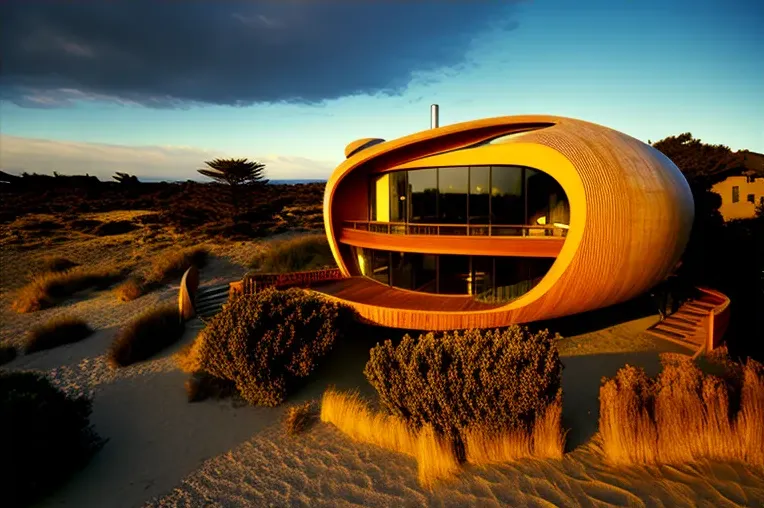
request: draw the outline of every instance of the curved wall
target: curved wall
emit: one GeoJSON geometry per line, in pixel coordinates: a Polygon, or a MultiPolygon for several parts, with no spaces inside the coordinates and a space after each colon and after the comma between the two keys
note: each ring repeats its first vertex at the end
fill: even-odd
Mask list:
{"type": "Polygon", "coordinates": [[[372,172],[427,166],[512,165],[534,167],[549,174],[561,184],[570,201],[570,230],[556,261],[544,279],[527,294],[500,308],[466,313],[395,309],[373,310],[361,304],[352,304],[362,316],[386,326],[403,326],[424,329],[448,329],[501,326],[580,313],[625,301],[642,293],[664,278],[679,259],[688,240],[694,213],[694,207],[689,187],[677,167],[657,150],[627,135],[599,125],[567,118],[546,116],[520,116],[485,119],[428,130],[367,148],[352,156],[337,168],[327,183],[324,204],[325,225],[330,245],[340,268],[347,275],[351,274],[337,239],[344,220],[365,220],[368,207],[367,181],[372,172]],[[485,142],[511,133],[529,131],[491,144],[485,142]]]}

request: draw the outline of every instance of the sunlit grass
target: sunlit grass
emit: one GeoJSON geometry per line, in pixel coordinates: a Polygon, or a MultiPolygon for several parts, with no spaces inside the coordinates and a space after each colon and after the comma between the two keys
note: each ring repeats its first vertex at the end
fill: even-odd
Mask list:
{"type": "MultiPolygon", "coordinates": [[[[411,430],[402,419],[374,411],[355,393],[342,393],[331,389],[324,392],[321,408],[321,421],[334,424],[338,429],[354,440],[375,445],[416,458],[418,466],[418,478],[421,485],[430,489],[440,481],[451,479],[458,474],[460,467],[453,443],[449,440],[436,434],[431,425],[426,425],[418,432],[411,430]]],[[[534,425],[531,431],[522,429],[510,430],[500,435],[491,435],[478,428],[467,431],[464,436],[467,462],[477,465],[506,462],[525,457],[546,458],[561,458],[564,447],[564,435],[561,430],[562,397],[558,397],[534,425]]]]}
{"type": "Polygon", "coordinates": [[[727,361],[719,375],[703,372],[692,360],[663,356],[663,372],[654,379],[649,377],[640,369],[628,365],[620,370],[613,379],[605,379],[600,391],[600,429],[604,453],[610,462],[620,464],[636,464],[659,463],[678,464],[702,458],[737,461],[764,467],[764,366],[750,358],[744,365],[727,361]]]}

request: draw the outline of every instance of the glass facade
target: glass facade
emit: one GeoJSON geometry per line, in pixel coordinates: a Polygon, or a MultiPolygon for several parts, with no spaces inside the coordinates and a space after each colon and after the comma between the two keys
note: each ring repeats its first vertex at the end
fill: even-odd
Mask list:
{"type": "MultiPolygon", "coordinates": [[[[571,216],[567,197],[559,183],[546,173],[530,168],[515,166],[473,166],[469,167],[449,167],[417,169],[384,173],[373,177],[370,186],[370,221],[431,225],[451,225],[455,227],[440,228],[440,234],[488,234],[488,227],[482,229],[480,225],[491,225],[492,235],[550,234],[540,226],[566,230],[571,216]],[[458,225],[471,225],[467,229],[458,225]],[[538,226],[537,230],[527,226],[538,226]]],[[[407,229],[411,234],[433,234],[428,226],[414,227],[407,229]]]]}
{"type": "Polygon", "coordinates": [[[413,253],[405,253],[363,248],[354,248],[356,257],[361,274],[373,278],[379,282],[399,288],[434,294],[467,295],[490,301],[506,301],[516,298],[529,291],[539,282],[552,266],[554,259],[545,258],[502,257],[458,255],[440,255],[413,253]]]}

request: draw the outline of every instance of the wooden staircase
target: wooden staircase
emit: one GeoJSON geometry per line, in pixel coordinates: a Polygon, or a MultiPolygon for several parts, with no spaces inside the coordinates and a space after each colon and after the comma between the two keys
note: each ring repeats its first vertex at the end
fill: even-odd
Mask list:
{"type": "Polygon", "coordinates": [[[651,335],[674,342],[698,352],[702,351],[708,344],[710,317],[720,306],[725,305],[725,301],[718,297],[707,292],[702,292],[700,297],[686,302],[674,313],[669,315],[646,330],[651,335]]]}

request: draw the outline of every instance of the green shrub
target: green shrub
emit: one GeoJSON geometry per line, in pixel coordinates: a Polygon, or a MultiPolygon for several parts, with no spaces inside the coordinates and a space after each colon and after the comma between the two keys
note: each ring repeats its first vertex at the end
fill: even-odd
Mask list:
{"type": "Polygon", "coordinates": [[[441,337],[431,333],[414,340],[407,334],[396,347],[388,340],[372,348],[364,373],[379,395],[382,405],[393,415],[403,419],[414,429],[418,430],[430,423],[437,433],[457,440],[469,427],[478,427],[484,432],[497,434],[518,428],[530,429],[535,420],[557,396],[560,389],[561,365],[552,334],[545,330],[532,335],[527,328],[514,326],[504,330],[470,330],[462,332],[447,332],[441,337]]]}
{"type": "Polygon", "coordinates": [[[146,281],[147,284],[167,283],[173,279],[181,276],[191,265],[201,268],[205,266],[209,256],[209,251],[206,247],[198,246],[175,251],[168,254],[164,253],[153,262],[146,281]]]}
{"type": "Polygon", "coordinates": [[[101,445],[101,441],[89,425],[91,402],[88,398],[71,398],[51,385],[47,379],[35,373],[24,372],[0,373],[0,438],[3,442],[0,462],[5,473],[0,475],[0,491],[2,495],[3,506],[12,507],[26,506],[38,500],[60,485],[75,471],[84,466],[101,445]]]}
{"type": "Polygon", "coordinates": [[[325,235],[304,235],[288,240],[273,242],[271,248],[257,255],[250,264],[251,268],[264,273],[284,273],[313,270],[328,267],[337,267],[334,258],[325,235]]]}
{"type": "Polygon", "coordinates": [[[128,324],[118,332],[108,351],[108,358],[111,365],[115,367],[124,367],[148,359],[179,340],[184,330],[184,324],[176,304],[168,304],[147,311],[128,324]]]}
{"type": "Polygon", "coordinates": [[[244,295],[230,302],[210,323],[198,339],[199,343],[193,348],[197,357],[196,362],[202,370],[217,378],[233,381],[241,396],[251,404],[273,406],[282,403],[289,394],[312,373],[320,361],[330,350],[352,320],[350,309],[294,287],[288,291],[265,290],[255,295],[244,295]]]}
{"type": "Polygon", "coordinates": [[[13,346],[7,345],[0,345],[0,365],[8,363],[12,361],[16,358],[17,354],[17,350],[13,346]]]}
{"type": "Polygon", "coordinates": [[[80,341],[91,335],[93,331],[86,322],[81,319],[72,317],[62,317],[51,320],[44,324],[34,328],[27,334],[24,344],[24,353],[28,354],[80,341]]]}

